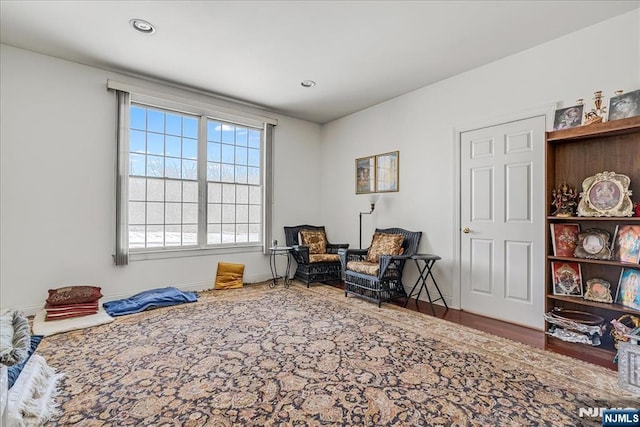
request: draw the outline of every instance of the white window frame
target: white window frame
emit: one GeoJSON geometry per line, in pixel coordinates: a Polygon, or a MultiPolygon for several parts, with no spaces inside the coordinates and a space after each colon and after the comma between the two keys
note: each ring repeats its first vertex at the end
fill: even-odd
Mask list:
{"type": "MultiPolygon", "coordinates": [[[[246,111],[228,101],[212,102],[209,96],[198,93],[178,93],[174,90],[167,92],[152,88],[108,80],[106,88],[124,91],[130,93],[130,102],[152,108],[168,110],[200,117],[200,127],[198,147],[198,223],[198,245],[186,247],[138,248],[128,249],[128,261],[133,261],[168,258],[258,252],[267,254],[272,235],[272,195],[273,189],[272,150],[273,126],[277,125],[276,119],[246,111]],[[203,131],[206,127],[209,119],[234,123],[243,126],[262,129],[261,158],[262,216],[262,242],[234,243],[208,245],[206,233],[206,200],[207,196],[206,159],[206,142],[201,144],[201,139],[206,137],[203,131]]],[[[117,176],[128,178],[129,172],[128,168],[129,162],[128,156],[127,159],[119,159],[117,167],[117,176]],[[119,170],[126,164],[127,168],[125,173],[119,170]]],[[[116,219],[123,222],[118,226],[128,231],[128,215],[120,210],[120,214],[116,214],[116,219]]],[[[120,192],[116,187],[116,197],[121,197],[120,204],[128,205],[128,191],[120,192]]]]}

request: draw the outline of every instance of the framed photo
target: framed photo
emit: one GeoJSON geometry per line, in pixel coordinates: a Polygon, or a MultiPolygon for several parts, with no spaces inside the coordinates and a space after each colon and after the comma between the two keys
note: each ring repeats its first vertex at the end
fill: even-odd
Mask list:
{"type": "Polygon", "coordinates": [[[610,238],[610,233],[604,230],[596,229],[590,229],[578,234],[578,242],[573,255],[578,258],[598,259],[602,259],[606,260],[611,259],[612,255],[611,249],[609,244],[610,238]]]}
{"type": "Polygon", "coordinates": [[[376,174],[376,192],[394,192],[399,191],[399,151],[392,152],[378,155],[375,156],[376,174]]]}
{"type": "Polygon", "coordinates": [[[609,111],[608,120],[615,120],[627,118],[640,115],[640,89],[634,91],[616,96],[610,98],[609,111]]]}
{"type": "Polygon", "coordinates": [[[363,194],[375,192],[375,156],[360,158],[355,160],[356,176],[356,194],[363,194]]]}
{"type": "Polygon", "coordinates": [[[553,130],[558,130],[571,128],[583,125],[582,124],[582,121],[584,105],[578,105],[574,106],[561,109],[555,111],[554,125],[553,130]]]}
{"type": "Polygon", "coordinates": [[[633,269],[625,269],[622,270],[616,296],[616,303],[638,310],[640,310],[640,271],[633,269]]]}
{"type": "Polygon", "coordinates": [[[576,262],[552,262],[553,290],[554,295],[583,296],[583,292],[581,268],[580,264],[576,262]]]}
{"type": "Polygon", "coordinates": [[[611,290],[611,285],[608,281],[598,278],[594,278],[587,281],[586,286],[585,292],[583,298],[587,300],[606,303],[612,303],[613,301],[611,290]]]}
{"type": "Polygon", "coordinates": [[[582,197],[577,210],[578,216],[601,217],[630,216],[633,214],[633,204],[631,201],[629,188],[630,182],[630,178],[625,175],[606,171],[584,179],[582,184],[583,190],[582,197]]]}
{"type": "Polygon", "coordinates": [[[575,249],[578,243],[578,237],[580,229],[579,224],[552,223],[550,226],[551,236],[554,256],[565,257],[573,257],[575,249]]]}
{"type": "Polygon", "coordinates": [[[618,226],[615,238],[615,258],[622,262],[636,263],[636,264],[640,263],[640,225],[622,225],[618,226]]]}

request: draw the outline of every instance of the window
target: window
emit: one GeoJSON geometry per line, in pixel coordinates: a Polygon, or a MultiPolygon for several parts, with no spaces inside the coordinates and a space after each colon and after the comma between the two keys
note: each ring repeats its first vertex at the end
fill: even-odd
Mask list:
{"type": "Polygon", "coordinates": [[[270,139],[271,132],[267,126],[260,128],[255,125],[213,118],[208,115],[192,113],[134,102],[128,104],[129,95],[118,95],[119,110],[118,157],[118,205],[117,220],[118,236],[116,240],[116,264],[128,264],[128,252],[167,252],[185,249],[202,249],[264,246],[265,223],[269,223],[270,215],[263,208],[265,197],[265,176],[268,183],[270,177],[263,172],[271,165],[265,159],[265,128],[270,139]]]}
{"type": "Polygon", "coordinates": [[[128,240],[130,250],[192,248],[222,245],[262,243],[262,129],[196,115],[134,103],[130,106],[129,152],[128,240]]]}
{"type": "Polygon", "coordinates": [[[130,109],[129,158],[129,223],[129,249],[143,248],[198,245],[198,180],[197,173],[198,117],[149,108],[139,105],[132,105],[130,109]]]}
{"type": "Polygon", "coordinates": [[[262,193],[261,180],[261,148],[262,132],[259,130],[208,119],[207,124],[207,244],[215,244],[253,242],[261,242],[262,193]]]}
{"type": "Polygon", "coordinates": [[[260,110],[227,100],[221,100],[203,93],[145,82],[141,85],[107,80],[107,89],[114,91],[117,108],[116,139],[116,224],[114,261],[116,265],[127,265],[129,261],[184,256],[261,251],[267,255],[271,232],[272,162],[271,155],[276,119],[260,114],[260,110]]]}

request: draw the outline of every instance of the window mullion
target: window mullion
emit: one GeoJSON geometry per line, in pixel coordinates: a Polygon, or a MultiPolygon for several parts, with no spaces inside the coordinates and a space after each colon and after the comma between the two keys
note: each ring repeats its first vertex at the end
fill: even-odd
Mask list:
{"type": "Polygon", "coordinates": [[[198,213],[198,246],[202,248],[207,247],[207,120],[207,116],[200,116],[198,138],[198,213]]]}

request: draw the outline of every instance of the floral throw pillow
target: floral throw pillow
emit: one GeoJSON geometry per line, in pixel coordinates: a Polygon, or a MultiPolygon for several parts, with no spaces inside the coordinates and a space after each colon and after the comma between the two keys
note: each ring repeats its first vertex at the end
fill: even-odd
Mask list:
{"type": "Polygon", "coordinates": [[[368,250],[366,261],[369,262],[378,263],[381,255],[400,255],[402,252],[402,244],[404,240],[404,236],[401,234],[395,234],[375,233],[373,237],[372,242],[368,250]]]}
{"type": "Polygon", "coordinates": [[[49,304],[53,306],[71,304],[88,303],[98,301],[102,296],[100,287],[90,286],[86,286],[71,286],[50,290],[48,291],[49,295],[46,301],[49,304]]]}
{"type": "Polygon", "coordinates": [[[326,254],[326,249],[327,241],[325,232],[321,230],[301,230],[299,234],[300,234],[300,244],[309,247],[309,254],[326,254]]]}

